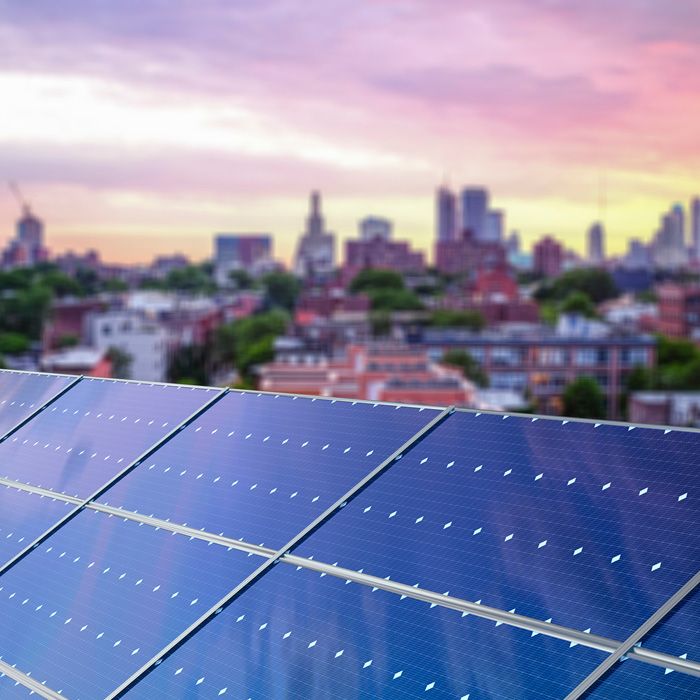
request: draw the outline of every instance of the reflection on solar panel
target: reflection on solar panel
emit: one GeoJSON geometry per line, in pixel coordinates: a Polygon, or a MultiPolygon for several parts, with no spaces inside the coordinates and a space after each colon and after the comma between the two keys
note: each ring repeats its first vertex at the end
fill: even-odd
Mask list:
{"type": "Polygon", "coordinates": [[[700,697],[700,602],[693,596],[700,551],[697,457],[700,433],[345,401],[109,381],[0,373],[0,572],[0,697],[91,698],[451,698],[641,698],[700,697]],[[664,618],[658,615],[678,599],[680,604],[664,618]]]}

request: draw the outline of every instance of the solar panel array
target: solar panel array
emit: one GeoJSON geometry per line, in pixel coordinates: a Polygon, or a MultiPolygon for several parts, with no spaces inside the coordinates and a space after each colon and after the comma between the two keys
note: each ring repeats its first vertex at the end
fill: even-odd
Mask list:
{"type": "Polygon", "coordinates": [[[651,698],[700,697],[700,603],[697,592],[700,539],[698,452],[700,433],[694,431],[151,384],[2,371],[0,379],[0,697],[93,698],[451,698],[651,698]]]}

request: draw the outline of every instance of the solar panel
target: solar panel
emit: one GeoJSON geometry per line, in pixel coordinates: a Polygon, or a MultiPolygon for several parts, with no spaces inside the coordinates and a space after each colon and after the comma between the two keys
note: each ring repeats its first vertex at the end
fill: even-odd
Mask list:
{"type": "Polygon", "coordinates": [[[229,549],[93,511],[83,511],[0,578],[0,635],[3,659],[23,672],[72,698],[101,698],[190,623],[258,565],[260,559],[229,549]]]}
{"type": "Polygon", "coordinates": [[[12,558],[52,525],[63,517],[75,507],[73,504],[41,496],[6,486],[0,485],[0,564],[12,558]]]}
{"type": "Polygon", "coordinates": [[[50,374],[29,374],[5,370],[0,370],[0,438],[17,425],[24,420],[72,382],[75,378],[50,374]]]}
{"type": "Polygon", "coordinates": [[[121,382],[96,379],[83,379],[43,412],[0,445],[0,476],[75,496],[86,497],[170,431],[205,402],[215,390],[121,382]]]}
{"type": "MultiPolygon", "coordinates": [[[[402,406],[82,379],[0,444],[0,542],[0,697],[89,698],[433,698],[562,698],[572,692],[697,571],[700,549],[697,497],[698,432],[460,412],[402,406]],[[49,527],[50,531],[34,549],[26,546],[49,527]]],[[[696,697],[700,623],[697,600],[689,597],[601,680],[587,698],[696,697]]]]}
{"type": "Polygon", "coordinates": [[[697,498],[697,434],[611,425],[456,412],[304,543],[297,553],[420,587],[485,604],[622,641],[696,572],[700,547],[697,498]]]}
{"type": "Polygon", "coordinates": [[[282,396],[230,393],[106,493],[100,500],[111,505],[173,521],[256,544],[277,548],[283,545],[437,414],[438,410],[282,396]]]}
{"type": "Polygon", "coordinates": [[[302,569],[280,563],[126,695],[129,700],[196,697],[209,698],[397,698],[511,698],[519,697],[560,698],[605,657],[604,653],[582,647],[572,648],[565,642],[494,623],[399,596],[302,569]]]}

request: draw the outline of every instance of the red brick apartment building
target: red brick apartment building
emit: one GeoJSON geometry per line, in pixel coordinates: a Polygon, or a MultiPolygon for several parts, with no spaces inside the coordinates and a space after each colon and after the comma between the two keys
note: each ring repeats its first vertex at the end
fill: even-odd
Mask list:
{"type": "Polygon", "coordinates": [[[285,359],[267,364],[260,368],[259,388],[265,391],[339,397],[375,401],[433,405],[471,405],[474,400],[474,385],[464,378],[460,370],[442,365],[429,359],[427,352],[418,348],[369,344],[349,346],[342,357],[332,359],[289,356],[285,359]]]}
{"type": "Polygon", "coordinates": [[[669,283],[659,285],[656,289],[658,300],[658,311],[657,328],[660,333],[673,337],[700,340],[700,285],[682,285],[669,283]]]}

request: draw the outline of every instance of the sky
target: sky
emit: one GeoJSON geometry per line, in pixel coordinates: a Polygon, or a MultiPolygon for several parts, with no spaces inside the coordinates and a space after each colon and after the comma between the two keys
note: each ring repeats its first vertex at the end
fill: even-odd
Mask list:
{"type": "MultiPolygon", "coordinates": [[[[392,218],[397,236],[430,250],[434,235],[434,191],[438,185],[486,184],[496,206],[506,210],[508,229],[519,229],[526,245],[550,232],[582,251],[587,227],[601,215],[607,227],[609,251],[620,252],[630,237],[649,239],[663,210],[700,192],[700,2],[693,0],[343,0],[0,0],[0,179],[18,181],[27,200],[46,223],[49,246],[55,251],[97,247],[110,262],[148,261],[155,254],[181,251],[198,260],[209,256],[214,232],[270,232],[275,236],[276,256],[289,261],[307,212],[309,190],[321,189],[328,228],[343,237],[355,235],[358,219],[370,214],[392,218]]],[[[4,185],[0,190],[0,245],[12,234],[19,207],[4,185]]]]}

